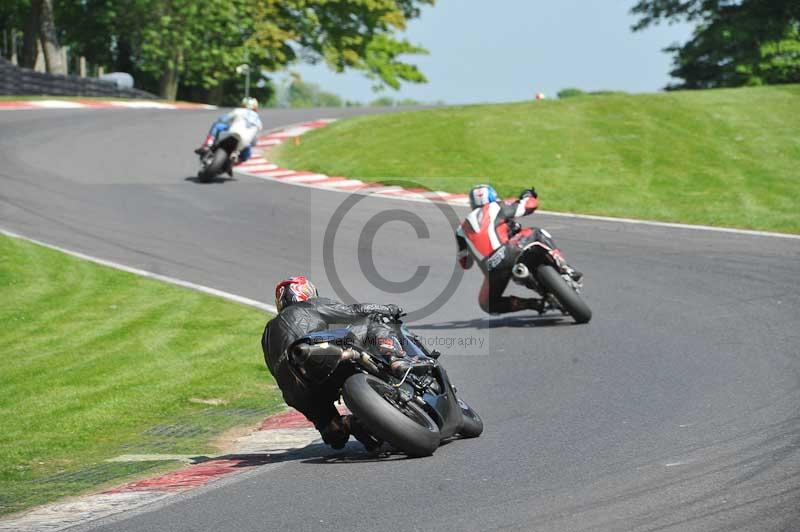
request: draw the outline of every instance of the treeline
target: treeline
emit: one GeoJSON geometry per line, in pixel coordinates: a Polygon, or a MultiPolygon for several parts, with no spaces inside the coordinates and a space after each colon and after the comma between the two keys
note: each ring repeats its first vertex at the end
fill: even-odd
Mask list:
{"type": "Polygon", "coordinates": [[[613,95],[628,94],[623,91],[603,90],[591,91],[586,91],[576,88],[565,88],[558,91],[557,96],[560,99],[575,97],[597,95],[613,95]]]}
{"type": "Polygon", "coordinates": [[[245,79],[235,71],[238,65],[249,64],[252,72],[251,93],[265,101],[272,99],[275,91],[270,74],[298,62],[323,63],[338,72],[350,69],[361,71],[376,85],[397,88],[404,82],[421,83],[427,80],[416,66],[405,61],[405,55],[427,53],[425,49],[395,36],[412,19],[419,17],[421,6],[434,4],[433,0],[60,0],[3,0],[0,4],[0,24],[7,32],[21,35],[19,62],[22,67],[33,68],[39,49],[43,53],[47,71],[59,74],[67,71],[60,48],[67,45],[73,58],[82,57],[107,71],[127,72],[134,76],[137,88],[157,93],[168,100],[177,98],[223,104],[234,103],[243,92],[245,79]]]}
{"type": "Polygon", "coordinates": [[[275,89],[270,98],[264,102],[269,107],[311,108],[316,107],[387,107],[433,105],[444,105],[443,101],[433,102],[424,102],[408,98],[396,99],[386,96],[379,97],[369,102],[363,102],[345,99],[334,93],[324,90],[317,84],[303,81],[298,75],[292,75],[290,79],[275,84],[275,89]]]}

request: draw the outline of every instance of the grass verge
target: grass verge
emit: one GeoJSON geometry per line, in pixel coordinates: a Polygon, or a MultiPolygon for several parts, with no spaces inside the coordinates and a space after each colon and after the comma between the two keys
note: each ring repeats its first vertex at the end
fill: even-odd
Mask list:
{"type": "Polygon", "coordinates": [[[555,101],[449,107],[424,111],[359,117],[341,121],[303,136],[300,146],[285,143],[272,155],[282,166],[393,184],[419,183],[437,191],[466,192],[475,182],[490,181],[504,195],[515,195],[523,187],[535,185],[540,192],[541,207],[548,210],[800,233],[800,173],[800,85],[783,86],[634,95],[598,95],[555,101]]]}
{"type": "Polygon", "coordinates": [[[149,471],[178,466],[177,462],[156,459],[146,462],[105,462],[110,458],[124,454],[200,454],[214,452],[212,439],[233,426],[250,423],[278,409],[282,402],[260,353],[259,336],[267,318],[262,312],[221,299],[100,266],[16,239],[0,237],[0,347],[0,384],[0,514],[10,513],[149,471]]]}

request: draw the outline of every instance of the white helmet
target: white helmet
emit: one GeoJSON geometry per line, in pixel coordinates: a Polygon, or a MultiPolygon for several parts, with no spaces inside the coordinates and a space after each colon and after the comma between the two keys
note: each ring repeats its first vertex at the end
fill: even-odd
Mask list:
{"type": "Polygon", "coordinates": [[[258,99],[251,97],[246,97],[242,99],[241,104],[242,107],[250,110],[257,111],[258,109],[258,99]]]}

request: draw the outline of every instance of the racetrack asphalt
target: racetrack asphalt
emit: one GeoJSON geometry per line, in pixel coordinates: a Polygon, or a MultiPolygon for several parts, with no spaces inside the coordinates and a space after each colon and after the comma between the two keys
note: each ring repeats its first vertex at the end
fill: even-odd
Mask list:
{"type": "MultiPolygon", "coordinates": [[[[481,274],[469,270],[442,307],[411,326],[444,352],[442,359],[460,393],[483,417],[487,428],[481,438],[447,443],[430,458],[380,460],[363,455],[355,443],[339,454],[316,445],[279,464],[271,464],[142,510],[90,524],[84,529],[125,531],[402,530],[800,530],[800,241],[775,238],[533,215],[522,221],[549,229],[572,264],[586,273],[584,296],[595,313],[589,325],[522,314],[504,318],[486,316],[476,306],[481,274]]],[[[218,111],[47,111],[0,112],[0,227],[69,249],[269,302],[275,281],[295,273],[309,273],[324,294],[333,296],[332,263],[349,293],[361,301],[395,302],[414,312],[433,300],[454,275],[454,248],[452,214],[430,204],[366,198],[342,217],[330,257],[323,257],[323,237],[347,194],[309,189],[245,177],[204,185],[191,180],[197,169],[193,152],[218,111]],[[420,265],[430,268],[422,285],[403,294],[365,278],[371,252],[377,273],[396,283],[411,277],[420,265]],[[421,223],[425,228],[419,236],[409,223],[421,223]]],[[[261,113],[267,127],[367,110],[268,110],[261,113]]],[[[260,360],[259,329],[253,332],[253,358],[260,360]]],[[[547,208],[547,190],[540,190],[540,203],[547,208]]]]}

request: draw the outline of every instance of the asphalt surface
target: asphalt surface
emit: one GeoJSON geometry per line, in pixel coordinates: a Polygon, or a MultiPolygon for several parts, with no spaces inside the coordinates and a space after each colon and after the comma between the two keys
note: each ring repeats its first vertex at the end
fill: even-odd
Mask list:
{"type": "MultiPolygon", "coordinates": [[[[450,442],[429,458],[376,460],[363,455],[355,443],[339,454],[314,445],[290,459],[176,498],[169,503],[94,524],[90,529],[123,531],[402,530],[800,530],[800,240],[566,219],[536,214],[526,221],[549,229],[573,264],[586,273],[585,297],[595,313],[591,324],[576,326],[565,320],[531,316],[489,317],[477,309],[478,271],[466,272],[439,310],[416,321],[416,329],[445,353],[442,359],[461,394],[482,414],[487,428],[480,439],[450,442]]],[[[294,273],[309,273],[326,295],[335,295],[331,264],[354,299],[399,303],[413,312],[434,301],[455,274],[451,217],[432,205],[368,198],[342,216],[330,257],[323,256],[322,239],[346,193],[317,191],[245,177],[203,186],[190,180],[197,167],[192,152],[216,113],[200,111],[24,111],[0,113],[0,226],[25,235],[108,259],[268,301],[275,281],[294,273]],[[377,273],[395,283],[410,278],[420,265],[430,268],[422,285],[403,294],[365,278],[371,252],[377,273]],[[371,245],[368,230],[375,215],[388,217],[371,245]],[[420,237],[406,221],[411,216],[424,224],[420,237]]],[[[263,112],[267,127],[338,114],[329,110],[263,112]]],[[[254,359],[259,358],[259,330],[253,330],[254,359]]],[[[547,190],[541,190],[540,203],[547,208],[547,190]]]]}

